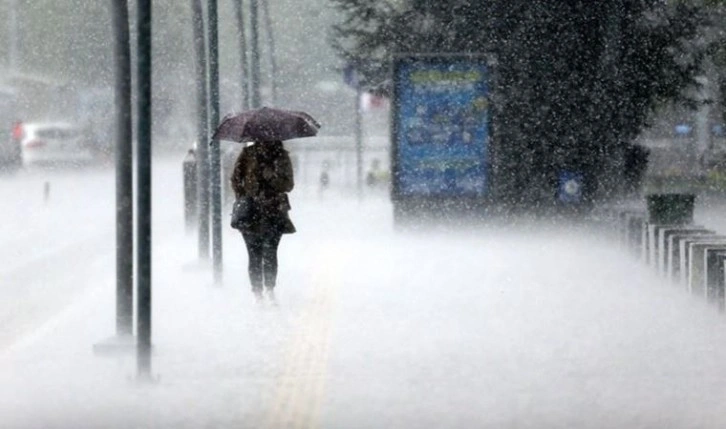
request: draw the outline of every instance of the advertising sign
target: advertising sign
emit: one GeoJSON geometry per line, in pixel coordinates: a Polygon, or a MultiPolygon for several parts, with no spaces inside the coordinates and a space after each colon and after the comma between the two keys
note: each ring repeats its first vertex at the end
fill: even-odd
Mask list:
{"type": "Polygon", "coordinates": [[[394,64],[394,107],[393,112],[394,172],[393,197],[482,197],[488,194],[489,83],[489,70],[485,57],[473,56],[446,55],[442,56],[413,56],[397,58],[394,64]]]}

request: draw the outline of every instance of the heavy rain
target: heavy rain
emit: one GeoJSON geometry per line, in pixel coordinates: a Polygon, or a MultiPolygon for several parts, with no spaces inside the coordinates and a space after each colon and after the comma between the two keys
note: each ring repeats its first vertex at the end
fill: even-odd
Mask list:
{"type": "Polygon", "coordinates": [[[722,428],[726,423],[726,147],[726,3],[721,0],[509,0],[224,0],[0,1],[0,279],[0,428],[125,428],[722,428]]]}

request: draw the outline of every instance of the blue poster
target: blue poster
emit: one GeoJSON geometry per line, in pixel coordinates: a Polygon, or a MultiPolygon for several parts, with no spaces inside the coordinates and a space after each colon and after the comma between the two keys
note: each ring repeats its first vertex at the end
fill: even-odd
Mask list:
{"type": "Polygon", "coordinates": [[[394,114],[395,168],[395,179],[394,191],[398,196],[467,197],[485,196],[488,190],[487,163],[489,108],[488,68],[484,59],[467,57],[413,57],[403,59],[396,64],[394,80],[396,101],[394,114]]]}

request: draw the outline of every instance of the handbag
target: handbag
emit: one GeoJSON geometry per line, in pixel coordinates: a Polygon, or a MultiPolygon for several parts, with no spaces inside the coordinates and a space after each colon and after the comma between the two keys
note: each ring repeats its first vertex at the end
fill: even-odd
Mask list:
{"type": "Polygon", "coordinates": [[[231,219],[231,227],[235,229],[242,229],[250,226],[256,216],[256,207],[252,197],[247,196],[236,198],[232,208],[231,219]]]}

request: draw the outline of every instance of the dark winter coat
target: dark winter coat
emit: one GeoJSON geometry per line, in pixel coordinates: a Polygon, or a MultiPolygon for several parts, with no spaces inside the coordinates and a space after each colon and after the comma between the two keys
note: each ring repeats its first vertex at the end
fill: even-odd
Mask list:
{"type": "Polygon", "coordinates": [[[256,217],[245,232],[254,233],[264,233],[277,230],[282,233],[292,233],[296,231],[288,213],[291,208],[287,194],[294,186],[292,164],[288,153],[284,148],[281,142],[259,142],[244,148],[236,160],[234,169],[231,179],[231,185],[236,197],[251,197],[255,206],[261,215],[256,217]]]}

